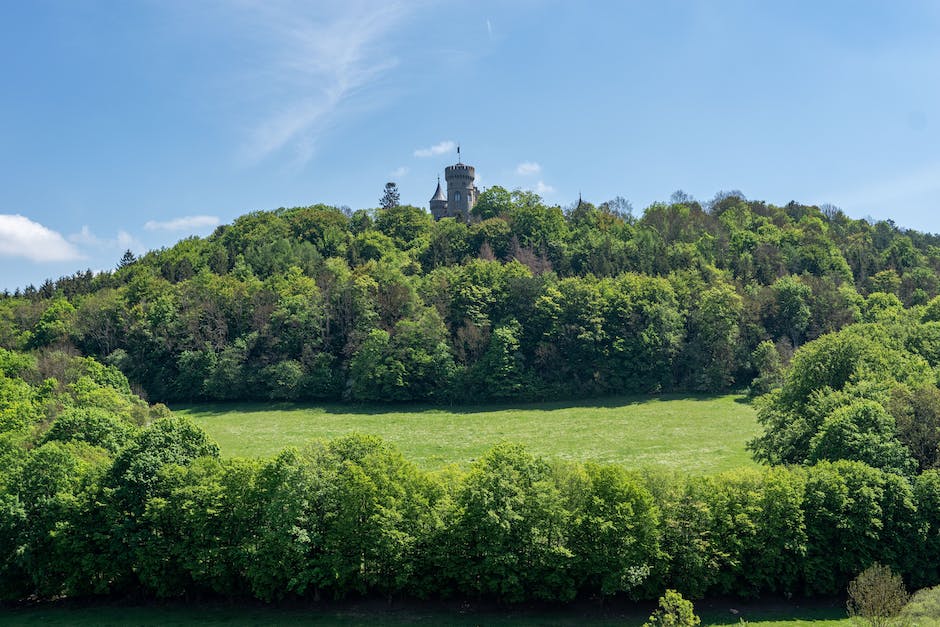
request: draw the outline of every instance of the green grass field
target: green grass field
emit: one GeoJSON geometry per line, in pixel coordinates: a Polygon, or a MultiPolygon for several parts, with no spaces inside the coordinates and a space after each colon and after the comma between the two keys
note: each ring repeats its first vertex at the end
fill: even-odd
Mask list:
{"type": "Polygon", "coordinates": [[[331,438],[352,432],[375,434],[396,445],[406,457],[428,469],[451,463],[466,465],[502,439],[526,444],[532,452],[554,458],[620,463],[630,467],[659,467],[694,473],[707,473],[754,464],[745,448],[745,443],[759,432],[754,410],[741,395],[705,396],[686,395],[508,406],[456,407],[247,404],[176,406],[172,409],[195,419],[219,444],[225,456],[270,457],[286,446],[299,446],[313,438],[331,438]]]}

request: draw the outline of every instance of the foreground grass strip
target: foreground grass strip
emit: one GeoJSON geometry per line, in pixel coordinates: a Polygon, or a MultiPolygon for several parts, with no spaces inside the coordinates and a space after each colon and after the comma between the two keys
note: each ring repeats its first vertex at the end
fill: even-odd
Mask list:
{"type": "Polygon", "coordinates": [[[286,446],[299,446],[314,438],[334,438],[354,431],[378,435],[396,445],[405,456],[428,469],[451,463],[467,465],[502,439],[523,443],[534,453],[552,458],[617,463],[632,467],[657,467],[695,473],[709,473],[753,464],[744,443],[759,432],[753,408],[739,395],[702,396],[677,395],[654,397],[625,397],[563,403],[470,407],[313,405],[269,403],[174,406],[174,410],[192,417],[218,442],[226,456],[270,457],[286,446]]]}
{"type": "MultiPolygon", "coordinates": [[[[502,625],[516,627],[583,625],[587,627],[641,627],[653,606],[627,606],[603,609],[594,604],[547,609],[505,608],[499,610],[445,602],[387,604],[383,601],[364,601],[345,603],[335,607],[245,605],[210,602],[187,604],[171,601],[149,605],[77,603],[52,604],[16,609],[0,610],[0,625],[73,625],[77,627],[109,625],[151,625],[163,627],[179,625],[247,625],[278,624],[330,626],[373,625],[502,625]]],[[[804,604],[750,600],[737,604],[731,600],[716,604],[700,601],[703,627],[741,625],[744,618],[749,625],[761,627],[848,627],[853,624],[846,616],[842,603],[821,601],[804,604]],[[740,608],[735,615],[728,610],[733,605],[740,608]]]]}

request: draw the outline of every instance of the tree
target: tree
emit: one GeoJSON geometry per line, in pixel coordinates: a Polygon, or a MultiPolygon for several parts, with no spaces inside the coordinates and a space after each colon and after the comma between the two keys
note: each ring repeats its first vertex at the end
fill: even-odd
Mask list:
{"type": "Polygon", "coordinates": [[[387,210],[396,207],[400,204],[400,194],[396,184],[393,182],[388,182],[385,186],[383,195],[380,200],[380,208],[387,210]]]}
{"type": "Polygon", "coordinates": [[[808,326],[811,318],[811,311],[808,303],[812,295],[812,291],[810,287],[792,276],[786,276],[776,281],[771,287],[772,295],[771,312],[768,322],[768,328],[778,337],[785,337],[790,340],[794,347],[799,346],[804,333],[808,326]]]}
{"type": "Polygon", "coordinates": [[[751,365],[757,373],[750,386],[750,395],[757,396],[766,393],[779,386],[782,382],[782,365],[779,351],[772,342],[766,340],[757,345],[751,355],[751,365]]]}
{"type": "Polygon", "coordinates": [[[565,534],[569,515],[547,462],[531,455],[518,445],[500,443],[472,465],[456,496],[457,516],[451,535],[453,546],[448,553],[444,574],[454,578],[463,593],[491,595],[502,601],[518,602],[531,598],[547,600],[570,600],[577,591],[568,571],[572,557],[565,534]]]}
{"type": "Polygon", "coordinates": [[[720,283],[700,293],[689,314],[684,365],[688,372],[685,378],[692,389],[703,391],[714,391],[726,389],[733,383],[734,356],[738,341],[742,303],[734,288],[727,284],[720,283]]]}
{"type": "Polygon", "coordinates": [[[811,439],[807,456],[810,463],[825,460],[847,459],[864,462],[873,467],[903,474],[912,473],[917,467],[907,448],[895,438],[896,427],[894,418],[879,403],[869,400],[858,400],[834,410],[826,416],[815,435],[811,439]]]}
{"type": "Polygon", "coordinates": [[[446,342],[446,330],[440,317],[434,309],[428,309],[415,318],[399,320],[391,333],[381,329],[373,329],[366,336],[350,363],[348,390],[350,398],[361,401],[386,401],[425,400],[435,396],[446,390],[454,370],[454,363],[446,342]]]}
{"type": "Polygon", "coordinates": [[[128,248],[124,253],[118,264],[118,270],[128,267],[137,261],[137,259],[133,252],[128,248]]]}
{"type": "Polygon", "coordinates": [[[850,616],[860,618],[873,627],[882,627],[888,625],[901,611],[909,599],[902,578],[887,567],[876,563],[865,570],[848,585],[849,598],[847,605],[850,616]]]}
{"type": "Polygon", "coordinates": [[[659,515],[651,494],[622,467],[589,463],[571,472],[571,478],[566,482],[568,506],[571,511],[569,546],[574,554],[572,568],[579,587],[609,595],[624,591],[632,591],[645,581],[660,556],[659,537],[659,515]]]}

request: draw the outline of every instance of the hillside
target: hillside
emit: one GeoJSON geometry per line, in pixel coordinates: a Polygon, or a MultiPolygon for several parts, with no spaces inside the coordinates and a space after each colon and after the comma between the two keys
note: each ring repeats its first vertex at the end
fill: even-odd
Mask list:
{"type": "Polygon", "coordinates": [[[248,214],[202,238],[191,238],[136,259],[127,255],[115,272],[81,273],[0,299],[0,346],[17,350],[67,346],[120,368],[152,401],[193,402],[223,400],[432,401],[539,400],[666,391],[718,392],[747,386],[758,376],[757,389],[769,389],[797,346],[853,322],[873,319],[885,308],[925,304],[940,291],[940,237],[897,228],[890,222],[853,221],[840,211],[791,203],[781,207],[722,193],[705,206],[685,198],[648,207],[638,219],[623,202],[582,204],[564,211],[531,193],[492,187],[482,194],[469,224],[449,219],[434,222],[424,209],[406,206],[351,212],[321,205],[248,214]]]}
{"type": "Polygon", "coordinates": [[[465,224],[431,219],[411,206],[351,215],[321,206],[249,215],[207,237],[125,261],[115,273],[74,278],[2,301],[0,359],[0,599],[14,601],[107,595],[167,598],[204,594],[266,601],[359,595],[478,598],[504,603],[618,596],[652,600],[671,587],[691,596],[836,595],[872,563],[884,563],[914,588],[940,583],[940,310],[932,238],[794,205],[778,209],[728,196],[706,208],[685,204],[651,207],[641,219],[583,206],[566,214],[517,193],[500,215],[465,224]],[[714,390],[749,384],[756,399],[754,432],[733,436],[734,411],[724,408],[683,432],[695,412],[671,417],[665,403],[650,399],[644,422],[625,420],[612,396],[627,391],[714,390]],[[279,414],[274,407],[216,405],[186,417],[140,399],[139,388],[153,399],[335,399],[355,404],[316,403],[327,411],[305,416],[279,414]],[[613,242],[618,232],[625,251],[656,241],[662,249],[598,274],[573,270],[574,248],[596,235],[613,242]],[[435,241],[448,243],[490,226],[510,233],[510,258],[498,259],[488,241],[448,263],[427,259],[435,241]],[[579,396],[609,394],[586,410],[570,399],[557,405],[476,415],[474,407],[487,400],[579,396]],[[750,461],[717,474],[700,474],[715,442],[738,443],[749,435],[750,461]],[[852,258],[873,273],[862,279],[846,255],[850,230],[872,237],[868,255],[852,258]],[[758,251],[777,251],[780,274],[763,278],[743,272],[758,251]],[[557,225],[553,236],[537,246],[519,236],[535,216],[544,218],[535,234],[557,225]],[[290,235],[298,224],[326,224],[325,237],[290,235]],[[237,439],[251,458],[223,455],[210,430],[228,447],[237,439]],[[187,259],[188,276],[168,276],[167,259],[187,259]],[[296,444],[308,434],[332,438],[279,450],[279,437],[296,444]],[[740,238],[759,243],[748,255],[730,252],[740,238]],[[664,473],[629,455],[667,459],[664,473]],[[389,437],[352,433],[355,421],[389,437]],[[404,401],[437,401],[419,413],[404,401]]]}

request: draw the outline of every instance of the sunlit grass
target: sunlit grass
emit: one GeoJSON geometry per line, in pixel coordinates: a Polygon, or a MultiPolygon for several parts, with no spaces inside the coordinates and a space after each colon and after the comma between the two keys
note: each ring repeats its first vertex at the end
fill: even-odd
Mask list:
{"type": "Polygon", "coordinates": [[[219,443],[224,455],[267,457],[288,446],[299,446],[314,438],[331,438],[352,432],[375,434],[395,444],[408,458],[429,469],[449,463],[468,464],[502,439],[524,443],[535,453],[554,458],[620,463],[632,468],[657,467],[695,473],[705,473],[754,464],[744,444],[759,432],[754,410],[741,395],[614,398],[580,402],[476,407],[308,405],[282,404],[245,404],[178,406],[172,409],[192,417],[219,443]]]}

